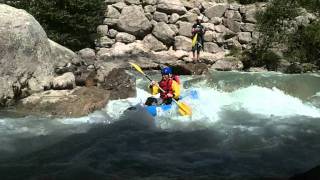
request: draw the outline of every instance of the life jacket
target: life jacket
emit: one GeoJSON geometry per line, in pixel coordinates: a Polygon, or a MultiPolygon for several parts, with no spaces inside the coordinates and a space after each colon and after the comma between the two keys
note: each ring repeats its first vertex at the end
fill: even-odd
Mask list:
{"type": "Polygon", "coordinates": [[[167,79],[169,80],[162,80],[159,82],[159,86],[165,91],[163,93],[161,90],[160,95],[160,96],[162,99],[166,99],[168,98],[167,95],[169,93],[173,94],[172,83],[173,79],[171,78],[167,79]]]}

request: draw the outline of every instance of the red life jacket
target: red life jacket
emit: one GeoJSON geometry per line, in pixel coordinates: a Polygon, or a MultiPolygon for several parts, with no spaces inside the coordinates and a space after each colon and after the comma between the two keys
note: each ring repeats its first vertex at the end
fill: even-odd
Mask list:
{"type": "Polygon", "coordinates": [[[173,94],[172,83],[173,80],[170,78],[167,80],[161,80],[159,83],[159,85],[165,92],[160,91],[160,98],[165,99],[169,98],[167,96],[168,92],[169,93],[173,94]]]}

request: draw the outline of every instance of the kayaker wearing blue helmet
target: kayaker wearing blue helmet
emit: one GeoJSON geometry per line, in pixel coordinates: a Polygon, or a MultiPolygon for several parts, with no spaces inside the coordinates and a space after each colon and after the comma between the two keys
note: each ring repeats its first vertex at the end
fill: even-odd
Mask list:
{"type": "Polygon", "coordinates": [[[172,75],[172,69],[169,67],[165,67],[161,70],[162,78],[158,83],[154,81],[152,81],[149,87],[152,94],[153,95],[160,93],[160,99],[155,98],[153,97],[149,97],[146,102],[145,105],[152,105],[171,104],[172,102],[172,98],[173,98],[178,101],[180,94],[180,86],[179,84],[172,75]],[[158,87],[161,87],[164,91],[163,93],[158,87]]]}

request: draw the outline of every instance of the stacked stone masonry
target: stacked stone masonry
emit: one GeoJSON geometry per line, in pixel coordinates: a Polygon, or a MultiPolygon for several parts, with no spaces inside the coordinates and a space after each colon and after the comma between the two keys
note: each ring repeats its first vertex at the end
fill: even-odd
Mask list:
{"type": "Polygon", "coordinates": [[[203,24],[206,28],[204,51],[210,53],[224,52],[232,48],[246,49],[251,47],[252,43],[257,42],[258,37],[256,32],[254,32],[256,20],[254,16],[256,11],[265,7],[264,3],[251,5],[230,4],[223,1],[215,1],[211,2],[205,1],[191,1],[169,0],[106,0],[105,20],[102,25],[98,26],[97,31],[100,37],[96,42],[96,46],[99,51],[102,48],[114,48],[117,46],[126,44],[140,44],[145,49],[153,51],[165,51],[170,49],[177,50],[190,51],[192,38],[191,29],[196,20],[200,16],[203,20],[203,24]]]}

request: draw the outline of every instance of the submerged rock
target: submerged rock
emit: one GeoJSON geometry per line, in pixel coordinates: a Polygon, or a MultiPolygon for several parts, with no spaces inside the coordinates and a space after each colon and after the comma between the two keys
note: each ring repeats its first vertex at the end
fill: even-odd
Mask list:
{"type": "Polygon", "coordinates": [[[66,117],[78,117],[86,115],[96,110],[102,109],[107,103],[109,99],[110,93],[109,91],[97,88],[98,87],[83,87],[79,88],[76,88],[72,90],[61,90],[59,91],[51,90],[40,93],[34,94],[28,97],[21,100],[17,106],[18,113],[31,115],[30,114],[45,116],[66,117]]]}

